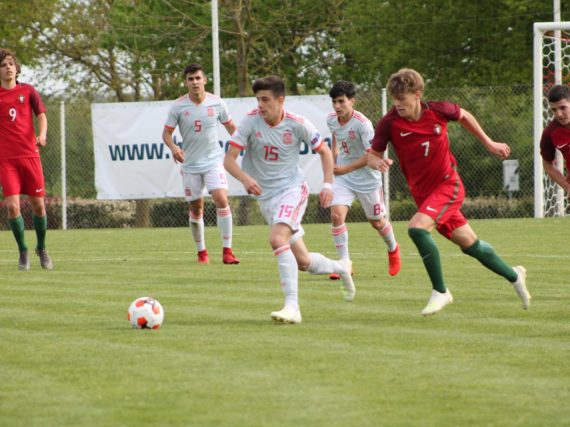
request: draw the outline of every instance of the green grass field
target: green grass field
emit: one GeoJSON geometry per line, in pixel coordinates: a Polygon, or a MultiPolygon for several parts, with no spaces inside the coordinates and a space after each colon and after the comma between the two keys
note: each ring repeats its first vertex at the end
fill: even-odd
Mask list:
{"type": "MultiPolygon", "coordinates": [[[[531,308],[524,312],[511,286],[437,235],[445,274],[456,301],[437,315],[426,319],[419,315],[430,294],[429,281],[403,222],[393,224],[402,247],[403,267],[397,278],[388,277],[385,246],[367,224],[349,224],[350,244],[358,293],[354,303],[344,303],[338,284],[322,276],[300,275],[300,295],[303,323],[295,326],[273,325],[268,314],[282,306],[276,263],[267,242],[268,227],[236,228],[233,247],[243,262],[237,266],[223,266],[217,229],[208,227],[206,236],[212,263],[208,266],[197,265],[189,229],[137,229],[49,231],[47,243],[57,269],[43,272],[33,255],[31,272],[18,272],[16,247],[10,232],[0,232],[0,426],[537,426],[570,425],[570,291],[568,237],[570,219],[522,220],[472,221],[473,228],[509,262],[528,267],[528,287],[533,297],[531,308]],[[132,330],[125,316],[131,300],[147,294],[159,299],[166,311],[163,327],[157,331],[132,330]]],[[[309,249],[335,257],[328,225],[305,225],[309,249]]],[[[31,248],[36,242],[32,231],[26,237],[31,248]]]]}

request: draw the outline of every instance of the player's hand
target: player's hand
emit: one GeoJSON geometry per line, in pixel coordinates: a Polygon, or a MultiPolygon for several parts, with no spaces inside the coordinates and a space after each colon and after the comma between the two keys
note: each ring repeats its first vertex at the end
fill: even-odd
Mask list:
{"type": "Polygon", "coordinates": [[[327,188],[323,188],[319,194],[320,203],[321,207],[325,208],[329,207],[332,201],[333,197],[333,193],[332,189],[327,188]]]}
{"type": "Polygon", "coordinates": [[[494,141],[489,145],[487,147],[488,151],[492,154],[502,159],[506,159],[510,156],[511,150],[510,152],[510,148],[507,143],[494,142],[494,141]]]}
{"type": "Polygon", "coordinates": [[[390,167],[393,163],[393,160],[388,158],[380,158],[376,156],[370,156],[373,160],[368,162],[368,166],[383,173],[388,171],[390,167]]]}
{"type": "Polygon", "coordinates": [[[40,135],[39,134],[36,138],[36,145],[40,146],[42,147],[46,145],[47,141],[46,136],[40,135]]]}
{"type": "Polygon", "coordinates": [[[262,194],[262,189],[256,181],[252,178],[248,176],[242,180],[242,183],[248,194],[258,196],[262,194]]]}
{"type": "Polygon", "coordinates": [[[175,147],[172,151],[172,155],[175,162],[183,163],[184,161],[184,152],[180,147],[176,146],[175,147]]]}

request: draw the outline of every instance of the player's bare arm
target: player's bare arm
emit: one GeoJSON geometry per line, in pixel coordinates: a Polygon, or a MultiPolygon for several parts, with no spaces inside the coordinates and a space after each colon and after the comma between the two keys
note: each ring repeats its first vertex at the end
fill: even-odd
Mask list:
{"type": "Polygon", "coordinates": [[[47,118],[45,113],[44,113],[37,115],[38,127],[38,134],[36,137],[36,145],[41,146],[45,146],[47,142],[47,126],[48,128],[47,118]]]}
{"type": "Polygon", "coordinates": [[[377,170],[383,173],[388,171],[390,167],[393,163],[393,160],[389,158],[384,158],[384,152],[378,152],[372,149],[367,153],[366,159],[367,161],[367,166],[372,169],[377,170]]]}
{"type": "Polygon", "coordinates": [[[556,166],[555,161],[550,161],[542,160],[544,170],[551,179],[555,182],[563,189],[568,193],[570,193],[570,182],[568,182],[568,178],[564,176],[564,175],[556,166]]]}
{"type": "Polygon", "coordinates": [[[230,122],[224,124],[224,126],[229,135],[232,136],[235,132],[237,130],[237,126],[235,124],[233,120],[228,121],[230,122]]]}
{"type": "Polygon", "coordinates": [[[334,175],[337,176],[347,174],[364,167],[367,165],[367,155],[365,154],[354,162],[344,165],[339,165],[335,164],[334,169],[334,175]]]}
{"type": "Polygon", "coordinates": [[[510,154],[510,148],[506,143],[496,142],[491,139],[484,131],[473,115],[469,112],[461,108],[460,117],[458,121],[461,125],[464,128],[477,138],[485,147],[490,153],[502,159],[508,158],[510,154]]]}
{"type": "Polygon", "coordinates": [[[179,146],[174,143],[172,136],[174,129],[169,128],[165,127],[162,134],[162,138],[164,142],[168,147],[171,151],[175,162],[184,163],[184,152],[179,146]]]}
{"type": "Polygon", "coordinates": [[[329,207],[332,201],[333,197],[332,184],[334,165],[332,152],[326,144],[321,144],[319,148],[315,151],[320,155],[323,173],[324,181],[324,185],[319,195],[320,201],[321,206],[325,208],[329,207]]]}
{"type": "Polygon", "coordinates": [[[251,177],[241,169],[236,160],[242,150],[236,146],[230,145],[224,157],[224,167],[228,173],[241,182],[246,190],[248,194],[250,194],[258,196],[262,194],[262,189],[258,183],[251,177]]]}

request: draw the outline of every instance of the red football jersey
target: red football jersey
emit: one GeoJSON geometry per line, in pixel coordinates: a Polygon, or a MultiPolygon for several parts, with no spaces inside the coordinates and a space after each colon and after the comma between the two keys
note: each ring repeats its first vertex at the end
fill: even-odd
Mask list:
{"type": "Polygon", "coordinates": [[[570,173],[570,128],[561,125],[554,119],[543,131],[540,143],[540,152],[543,159],[550,162],[555,159],[555,150],[558,149],[561,153],[565,161],[567,171],[570,173]]]}
{"type": "Polygon", "coordinates": [[[46,110],[39,94],[34,87],[28,84],[17,83],[15,87],[11,89],[7,89],[0,87],[0,159],[7,159],[39,157],[39,149],[36,144],[36,138],[33,119],[33,114],[38,115],[45,112],[46,110]]]}
{"type": "Polygon", "coordinates": [[[447,131],[447,122],[451,120],[458,120],[460,116],[460,106],[446,101],[438,102],[433,101],[422,103],[422,113],[419,121],[409,121],[399,116],[395,108],[391,109],[377,124],[372,142],[372,149],[379,152],[386,151],[388,141],[392,144],[400,163],[401,168],[413,196],[421,198],[428,196],[438,184],[456,174],[456,160],[451,151],[447,131]]]}

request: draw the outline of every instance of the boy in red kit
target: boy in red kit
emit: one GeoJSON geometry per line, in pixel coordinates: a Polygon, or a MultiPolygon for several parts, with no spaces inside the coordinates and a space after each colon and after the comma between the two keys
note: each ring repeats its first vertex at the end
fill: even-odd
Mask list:
{"type": "Polygon", "coordinates": [[[550,109],[553,114],[554,118],[543,131],[540,144],[540,150],[543,166],[545,171],[566,193],[570,193],[570,181],[555,164],[555,152],[557,148],[561,152],[565,162],[567,171],[570,170],[570,87],[563,85],[556,85],[551,88],[548,95],[550,109]]]}
{"type": "Polygon", "coordinates": [[[428,303],[421,313],[425,316],[435,314],[454,300],[444,281],[438,249],[430,233],[434,229],[460,247],[463,252],[475,258],[487,268],[510,281],[525,310],[529,307],[531,297],[526,287],[526,271],[523,266],[512,267],[505,263],[488,243],[479,239],[460,210],[466,193],[457,170],[457,163],[450,149],[450,144],[447,134],[447,121],[456,121],[481,141],[488,151],[499,158],[506,159],[511,151],[507,144],[495,142],[489,138],[472,115],[458,105],[448,102],[422,102],[424,82],[420,74],[410,69],[402,69],[390,77],[386,88],[393,100],[394,108],[377,124],[367,166],[386,173],[393,161],[382,157],[390,141],[400,161],[401,168],[418,209],[409,223],[408,233],[419,251],[432,284],[433,291],[428,303]]]}
{"type": "Polygon", "coordinates": [[[36,252],[44,269],[53,270],[53,265],[45,246],[45,238],[47,227],[47,219],[44,201],[44,180],[40,158],[39,147],[46,145],[47,121],[44,105],[39,94],[34,87],[17,81],[20,69],[16,56],[9,50],[0,48],[0,184],[3,190],[4,202],[7,206],[10,225],[19,248],[19,270],[26,271],[31,268],[24,236],[25,225],[20,212],[20,194],[28,195],[32,208],[34,224],[37,238],[36,252]],[[33,115],[37,117],[39,133],[35,135],[33,115]]]}

